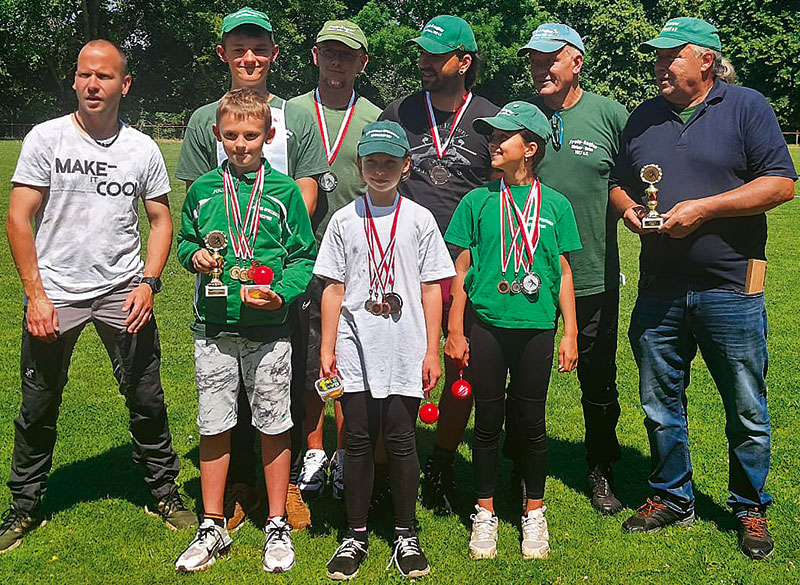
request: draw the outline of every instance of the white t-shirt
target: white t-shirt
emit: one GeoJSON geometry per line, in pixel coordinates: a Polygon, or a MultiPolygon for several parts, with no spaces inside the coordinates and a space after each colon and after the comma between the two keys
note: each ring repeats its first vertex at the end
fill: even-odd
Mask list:
{"type": "MultiPolygon", "coordinates": [[[[346,392],[369,391],[374,398],[384,398],[391,394],[415,397],[423,397],[422,366],[427,347],[427,337],[421,297],[421,284],[455,276],[454,266],[433,216],[427,209],[404,197],[400,206],[396,236],[394,291],[402,297],[403,304],[400,316],[379,317],[371,314],[364,307],[369,294],[368,247],[364,228],[365,198],[358,198],[333,214],[322,241],[314,269],[316,275],[345,283],[345,288],[336,346],[337,366],[346,392]]],[[[377,231],[384,246],[388,243],[396,202],[387,208],[370,206],[377,231]]]]}
{"type": "Polygon", "coordinates": [[[107,149],[80,132],[68,114],[35,126],[25,138],[12,182],[49,189],[35,217],[36,232],[35,243],[40,273],[47,296],[58,307],[101,296],[140,273],[143,267],[139,229],[139,201],[162,196],[170,191],[169,180],[162,155],[154,141],[142,133],[124,124],[116,141],[107,149]]]}

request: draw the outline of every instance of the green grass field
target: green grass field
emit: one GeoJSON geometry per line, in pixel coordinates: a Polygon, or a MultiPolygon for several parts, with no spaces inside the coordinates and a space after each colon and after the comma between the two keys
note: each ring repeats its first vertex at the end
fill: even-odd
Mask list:
{"type": "MultiPolygon", "coordinates": [[[[734,524],[724,503],[727,496],[727,452],[721,401],[701,360],[696,360],[688,399],[699,523],[684,529],[668,529],[654,535],[624,535],[620,524],[647,496],[648,448],[638,396],[636,371],[625,332],[636,292],[638,239],[621,229],[622,268],[628,280],[622,291],[618,376],[622,414],[618,428],[624,457],[616,468],[618,494],[630,510],[610,519],[594,514],[584,493],[583,423],[576,375],[554,375],[547,408],[551,450],[546,499],[553,551],[547,561],[520,561],[518,505],[499,494],[497,507],[502,520],[498,559],[479,563],[468,560],[469,514],[472,508],[470,430],[456,462],[461,491],[459,515],[439,516],[418,506],[419,532],[433,569],[425,583],[498,583],[753,584],[800,583],[800,489],[798,415],[800,313],[797,300],[797,235],[800,231],[800,209],[796,200],[769,213],[767,304],[770,316],[769,403],[773,426],[773,460],[767,487],[776,499],[769,516],[777,550],[767,562],[751,562],[737,551],[734,524]]],[[[47,583],[326,583],[324,568],[345,526],[343,506],[326,495],[312,504],[314,528],[295,536],[298,563],[289,574],[269,576],[259,568],[263,534],[250,523],[234,535],[233,553],[206,572],[193,576],[177,576],[172,565],[194,534],[172,532],[142,510],[147,496],[140,471],[132,466],[125,405],[112,378],[110,365],[97,335],[90,326],[76,348],[61,410],[55,459],[44,506],[50,523],[27,536],[21,547],[0,557],[0,583],[47,583]]],[[[193,360],[190,334],[192,277],[171,257],[164,276],[165,287],[156,304],[163,350],[162,377],[168,403],[173,440],[182,462],[180,480],[192,503],[199,503],[200,491],[193,360]]],[[[19,410],[19,353],[22,291],[5,237],[0,238],[0,375],[6,385],[0,396],[0,479],[8,478],[13,442],[13,419],[19,410]]],[[[384,512],[371,522],[371,553],[356,583],[401,583],[395,570],[384,571],[390,557],[391,517],[384,512]]],[[[0,212],[6,217],[11,176],[21,144],[0,141],[0,212]]],[[[432,450],[434,430],[420,425],[418,445],[422,459],[432,450]]],[[[180,143],[161,144],[172,176],[180,143]]],[[[177,219],[184,193],[182,183],[173,182],[173,215],[177,219]]],[[[507,460],[501,461],[500,494],[508,494],[510,469],[507,460]]],[[[11,494],[1,489],[0,504],[5,509],[11,494]]],[[[800,150],[793,149],[796,166],[800,166],[800,150]]]]}

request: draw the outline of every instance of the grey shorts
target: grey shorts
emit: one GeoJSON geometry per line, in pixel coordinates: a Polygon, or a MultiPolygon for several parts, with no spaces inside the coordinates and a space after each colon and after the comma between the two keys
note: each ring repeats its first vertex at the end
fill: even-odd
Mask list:
{"type": "Polygon", "coordinates": [[[194,346],[198,400],[198,412],[197,423],[201,435],[214,435],[222,433],[234,427],[238,417],[237,398],[241,381],[251,407],[253,427],[265,435],[276,435],[284,432],[292,427],[290,408],[291,346],[288,338],[270,342],[253,341],[240,337],[227,337],[209,338],[194,334],[194,346]]]}

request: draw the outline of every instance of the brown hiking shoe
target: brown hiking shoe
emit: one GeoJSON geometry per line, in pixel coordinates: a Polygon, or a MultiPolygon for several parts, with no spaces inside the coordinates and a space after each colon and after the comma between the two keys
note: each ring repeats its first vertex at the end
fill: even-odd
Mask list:
{"type": "Polygon", "coordinates": [[[223,512],[227,520],[227,529],[230,534],[237,531],[243,524],[247,516],[252,516],[261,504],[260,499],[255,489],[251,486],[245,483],[234,483],[227,487],[223,507],[223,512]]]}
{"type": "Polygon", "coordinates": [[[288,487],[286,506],[288,522],[294,531],[302,531],[311,525],[311,512],[307,505],[303,500],[301,493],[297,485],[290,483],[288,487]]]}
{"type": "Polygon", "coordinates": [[[753,559],[765,559],[773,552],[774,546],[774,542],[768,528],[766,516],[758,507],[745,512],[737,518],[738,523],[737,530],[740,550],[747,556],[753,559]]]}

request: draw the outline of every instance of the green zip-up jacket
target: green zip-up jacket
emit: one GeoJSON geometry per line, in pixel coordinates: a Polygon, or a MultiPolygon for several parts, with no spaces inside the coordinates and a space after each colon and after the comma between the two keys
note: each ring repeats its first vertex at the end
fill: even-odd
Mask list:
{"type": "MultiPolygon", "coordinates": [[[[211,279],[210,275],[198,273],[195,294],[194,309],[196,321],[192,328],[198,333],[211,337],[222,335],[241,335],[251,339],[267,341],[288,335],[287,316],[288,308],[305,290],[311,278],[316,252],[315,238],[300,189],[293,179],[271,168],[268,162],[264,161],[265,170],[263,192],[259,210],[260,225],[254,248],[254,259],[274,270],[272,289],[285,300],[280,309],[272,311],[254,309],[243,304],[240,299],[240,282],[232,279],[229,271],[236,263],[225,207],[222,166],[201,176],[191,185],[183,204],[180,230],[178,236],[178,260],[189,272],[195,272],[191,258],[200,249],[205,247],[204,238],[210,231],[219,230],[226,234],[227,246],[219,252],[225,257],[221,281],[228,286],[228,297],[205,297],[205,286],[211,279]]],[[[246,217],[248,204],[256,175],[256,171],[240,176],[233,172],[242,220],[246,217]]]]}

